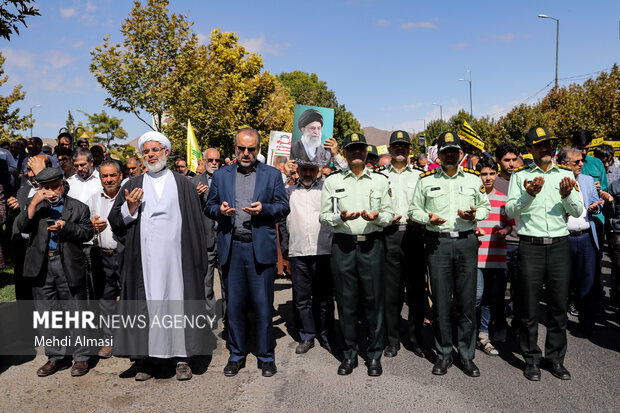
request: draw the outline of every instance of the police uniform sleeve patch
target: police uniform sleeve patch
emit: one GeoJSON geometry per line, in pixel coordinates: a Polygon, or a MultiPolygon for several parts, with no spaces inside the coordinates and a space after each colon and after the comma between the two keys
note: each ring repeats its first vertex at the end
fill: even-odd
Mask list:
{"type": "Polygon", "coordinates": [[[576,181],[575,184],[574,189],[578,192],[580,192],[580,188],[578,183],[576,181]]]}
{"type": "Polygon", "coordinates": [[[485,193],[485,189],[484,185],[481,185],[479,190],[480,190],[481,193],[485,193]]]}

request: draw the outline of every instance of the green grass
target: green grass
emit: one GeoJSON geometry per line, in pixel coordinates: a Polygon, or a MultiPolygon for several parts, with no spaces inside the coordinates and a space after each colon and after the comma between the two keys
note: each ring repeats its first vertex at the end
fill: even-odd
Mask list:
{"type": "Polygon", "coordinates": [[[15,286],[14,271],[13,267],[8,267],[0,271],[0,302],[4,302],[11,301],[15,300],[15,286]]]}

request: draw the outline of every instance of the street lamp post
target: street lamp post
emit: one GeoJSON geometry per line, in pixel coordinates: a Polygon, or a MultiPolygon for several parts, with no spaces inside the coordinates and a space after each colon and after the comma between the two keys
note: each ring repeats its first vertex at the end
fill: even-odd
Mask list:
{"type": "MultiPolygon", "coordinates": [[[[32,122],[32,112],[33,108],[39,108],[42,106],[38,104],[31,107],[30,108],[30,119],[32,122]]],[[[31,122],[30,131],[30,137],[34,136],[33,135],[32,131],[33,127],[31,122]]]]}
{"type": "Polygon", "coordinates": [[[425,119],[421,118],[416,118],[416,120],[421,120],[423,121],[424,129],[423,128],[424,132],[426,130],[426,126],[425,119]]]}
{"type": "Polygon", "coordinates": [[[556,54],[555,75],[555,88],[557,91],[558,85],[558,62],[559,40],[559,19],[554,18],[544,14],[539,14],[538,17],[541,18],[548,19],[546,18],[551,19],[556,21],[556,54]]]}
{"type": "Polygon", "coordinates": [[[472,90],[471,69],[466,69],[469,74],[469,79],[460,78],[457,80],[462,81],[464,81],[469,83],[469,88],[470,106],[470,120],[473,121],[473,109],[472,90]]]}

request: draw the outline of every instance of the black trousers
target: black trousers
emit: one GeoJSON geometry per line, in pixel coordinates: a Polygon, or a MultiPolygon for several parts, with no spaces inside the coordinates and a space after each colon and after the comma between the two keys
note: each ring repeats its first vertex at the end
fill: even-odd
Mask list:
{"type": "Polygon", "coordinates": [[[431,295],[437,316],[434,324],[435,344],[439,359],[445,360],[450,359],[453,347],[451,299],[454,295],[457,318],[458,349],[461,359],[470,360],[474,358],[476,338],[476,312],[475,308],[476,300],[478,241],[476,236],[472,233],[464,238],[440,238],[435,233],[428,231],[426,247],[430,277],[431,295]]]}
{"type": "Polygon", "coordinates": [[[356,327],[360,315],[358,311],[360,300],[363,304],[363,310],[368,327],[369,341],[367,353],[369,359],[380,359],[383,351],[385,337],[384,314],[384,286],[381,274],[385,255],[385,251],[383,234],[376,234],[365,241],[356,242],[350,235],[334,234],[331,259],[331,267],[340,325],[345,343],[344,357],[348,359],[356,359],[358,352],[357,331],[356,327]]]}
{"type": "MultiPolygon", "coordinates": [[[[102,315],[107,316],[114,314],[118,303],[117,298],[120,294],[119,261],[118,254],[109,254],[101,253],[100,258],[102,266],[103,277],[102,288],[98,295],[99,301],[99,307],[102,315]]],[[[104,340],[113,337],[113,332],[111,328],[104,324],[102,328],[104,340]]]]}
{"type": "Polygon", "coordinates": [[[562,363],[567,349],[566,329],[567,325],[567,305],[570,280],[571,266],[570,248],[568,239],[564,238],[551,245],[539,245],[520,240],[519,255],[520,274],[518,282],[519,313],[520,347],[526,363],[535,364],[540,364],[542,352],[537,343],[538,337],[538,321],[540,310],[540,303],[544,284],[546,288],[547,331],[545,345],[545,356],[551,363],[562,363]]]}
{"type": "Polygon", "coordinates": [[[331,280],[330,261],[330,255],[323,255],[319,256],[311,256],[289,257],[293,289],[294,304],[299,314],[301,323],[300,334],[302,340],[312,340],[317,337],[324,342],[328,341],[327,331],[333,318],[333,289],[331,280]]]}
{"type": "MultiPolygon", "coordinates": [[[[88,297],[84,288],[78,289],[69,288],[62,266],[60,255],[56,255],[48,259],[46,273],[33,281],[32,292],[36,311],[47,311],[61,309],[58,300],[62,300],[62,310],[79,310],[83,301],[88,297]]],[[[45,353],[51,361],[59,361],[72,354],[75,361],[87,361],[89,350],[86,346],[78,345],[54,345],[50,346],[45,346],[45,353]]],[[[72,343],[78,335],[81,335],[79,329],[74,329],[69,332],[62,330],[52,330],[43,328],[39,330],[45,338],[54,338],[61,339],[68,335],[72,336],[72,343]]]]}
{"type": "Polygon", "coordinates": [[[386,245],[386,258],[384,268],[386,345],[399,346],[400,342],[400,333],[399,328],[400,318],[403,302],[403,289],[406,289],[409,309],[408,322],[408,339],[412,344],[421,346],[423,343],[421,334],[424,316],[425,284],[426,262],[424,252],[424,234],[422,228],[407,226],[405,231],[399,231],[399,226],[390,226],[384,230],[386,245]]]}

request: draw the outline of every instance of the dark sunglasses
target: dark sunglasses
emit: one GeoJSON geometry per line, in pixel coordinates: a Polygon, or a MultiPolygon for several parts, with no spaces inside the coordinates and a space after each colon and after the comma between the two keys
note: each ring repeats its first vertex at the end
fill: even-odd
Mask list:
{"type": "Polygon", "coordinates": [[[237,146],[237,149],[242,153],[243,153],[247,150],[250,153],[252,153],[256,151],[258,149],[255,147],[249,147],[237,146]]]}

